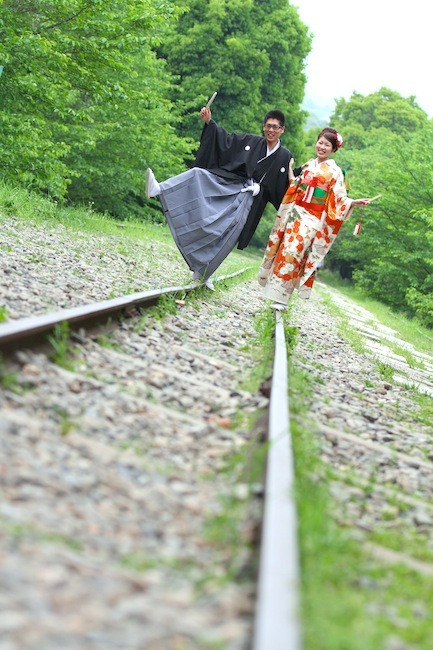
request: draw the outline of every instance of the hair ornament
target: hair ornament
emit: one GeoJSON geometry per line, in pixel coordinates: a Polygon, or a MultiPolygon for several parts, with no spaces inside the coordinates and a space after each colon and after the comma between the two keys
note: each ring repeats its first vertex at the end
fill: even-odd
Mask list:
{"type": "Polygon", "coordinates": [[[337,131],[335,135],[336,141],[336,147],[339,148],[341,147],[343,143],[343,139],[341,135],[340,135],[337,131]]]}

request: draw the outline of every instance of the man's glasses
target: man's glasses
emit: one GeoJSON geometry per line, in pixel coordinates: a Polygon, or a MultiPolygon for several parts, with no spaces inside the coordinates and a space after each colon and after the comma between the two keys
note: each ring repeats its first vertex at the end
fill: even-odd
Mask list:
{"type": "Polygon", "coordinates": [[[274,130],[276,131],[281,129],[282,127],[279,125],[269,124],[265,124],[264,127],[267,130],[274,130]]]}

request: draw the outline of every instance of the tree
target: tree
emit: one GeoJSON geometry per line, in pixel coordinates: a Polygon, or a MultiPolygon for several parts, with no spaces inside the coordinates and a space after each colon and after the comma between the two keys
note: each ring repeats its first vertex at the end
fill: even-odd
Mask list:
{"type": "Polygon", "coordinates": [[[337,100],[334,112],[331,118],[332,125],[343,133],[346,145],[352,149],[357,148],[364,148],[368,146],[372,136],[378,128],[398,134],[414,133],[425,127],[428,120],[427,114],[416,104],[415,97],[403,98],[400,94],[383,86],[379,91],[366,96],[355,92],[348,101],[342,98],[337,100]]]}
{"type": "Polygon", "coordinates": [[[305,114],[300,108],[305,86],[304,62],[310,48],[310,38],[295,9],[285,0],[186,0],[188,9],[180,18],[173,31],[164,41],[158,51],[167,61],[172,72],[178,74],[178,82],[172,98],[182,106],[185,114],[179,133],[197,139],[198,124],[197,112],[214,90],[219,91],[213,109],[216,119],[230,131],[260,132],[264,114],[268,109],[279,108],[287,115],[287,125],[284,140],[297,156],[305,114]]]}
{"type": "Polygon", "coordinates": [[[168,0],[113,0],[108,4],[103,0],[9,0],[0,5],[0,61],[5,67],[0,83],[1,130],[0,153],[4,178],[38,188],[57,198],[68,196],[77,201],[94,202],[97,208],[120,214],[124,203],[143,192],[145,167],[160,160],[162,150],[170,151],[165,162],[168,172],[180,170],[179,160],[189,153],[192,143],[175,135],[174,126],[179,117],[178,110],[167,98],[171,78],[163,62],[157,59],[153,51],[163,37],[168,25],[178,13],[168,0]]]}

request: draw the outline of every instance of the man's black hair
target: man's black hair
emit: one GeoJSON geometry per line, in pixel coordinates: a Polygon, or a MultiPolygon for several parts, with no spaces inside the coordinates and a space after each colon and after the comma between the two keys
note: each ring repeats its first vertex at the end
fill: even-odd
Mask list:
{"type": "Polygon", "coordinates": [[[279,110],[275,109],[267,112],[264,118],[264,119],[263,123],[266,124],[267,120],[271,118],[272,119],[276,119],[280,122],[280,126],[285,126],[285,118],[284,114],[279,110]]]}

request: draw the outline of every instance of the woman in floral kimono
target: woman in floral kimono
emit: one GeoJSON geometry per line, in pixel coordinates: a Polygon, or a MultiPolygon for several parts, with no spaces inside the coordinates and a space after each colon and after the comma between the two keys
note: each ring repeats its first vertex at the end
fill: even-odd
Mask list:
{"type": "Polygon", "coordinates": [[[316,144],[316,158],[310,160],[302,166],[299,176],[295,178],[292,170],[293,158],[290,165],[289,176],[290,184],[279,208],[259,272],[259,282],[264,288],[264,296],[276,302],[272,306],[278,309],[285,309],[293,291],[297,289],[301,298],[309,298],[314,281],[317,268],[321,264],[333,243],[343,222],[348,219],[354,206],[367,205],[371,199],[354,199],[348,198],[344,182],[343,172],[329,156],[342,145],[343,140],[335,129],[326,126],[319,135],[316,144]]]}

